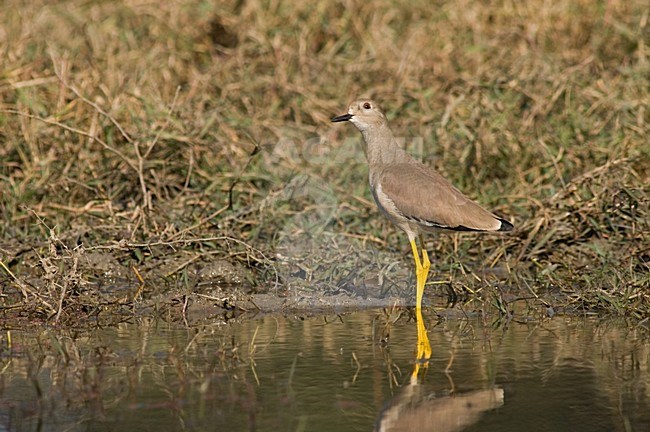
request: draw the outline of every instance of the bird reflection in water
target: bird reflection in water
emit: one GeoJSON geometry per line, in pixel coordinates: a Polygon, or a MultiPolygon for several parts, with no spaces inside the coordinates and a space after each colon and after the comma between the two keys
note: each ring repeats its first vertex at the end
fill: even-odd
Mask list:
{"type": "Polygon", "coordinates": [[[374,429],[378,432],[416,431],[423,432],[429,431],[444,432],[454,432],[462,430],[477,422],[485,412],[500,407],[504,404],[504,390],[498,387],[459,394],[436,396],[423,391],[424,387],[416,383],[410,382],[381,412],[374,429]]]}
{"type": "Polygon", "coordinates": [[[426,345],[428,345],[428,339],[421,311],[416,308],[416,318],[418,330],[418,341],[415,365],[409,381],[394,398],[389,401],[380,413],[375,425],[375,431],[380,432],[417,431],[455,432],[463,430],[477,422],[485,412],[501,407],[504,403],[504,388],[497,387],[461,393],[456,393],[450,370],[454,358],[453,353],[444,372],[449,380],[450,388],[448,392],[438,395],[431,392],[422,383],[423,377],[419,376],[428,368],[430,352],[423,350],[422,338],[426,338],[426,345]]]}

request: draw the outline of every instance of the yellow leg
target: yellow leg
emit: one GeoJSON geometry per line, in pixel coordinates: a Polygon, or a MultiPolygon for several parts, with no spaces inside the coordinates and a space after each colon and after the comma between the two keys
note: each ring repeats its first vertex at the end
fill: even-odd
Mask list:
{"type": "Polygon", "coordinates": [[[420,259],[420,255],[415,240],[411,240],[411,245],[415,262],[417,283],[416,288],[416,315],[418,339],[417,354],[417,360],[426,360],[430,358],[432,352],[428,338],[421,311],[422,298],[426,281],[430,267],[430,263],[427,252],[424,248],[424,244],[421,238],[420,239],[422,246],[422,262],[420,259]]]}
{"type": "Polygon", "coordinates": [[[420,368],[425,369],[428,367],[428,361],[431,356],[432,352],[422,314],[421,309],[416,307],[416,321],[418,338],[416,362],[411,377],[411,384],[416,384],[418,380],[418,376],[420,368]]]}
{"type": "Polygon", "coordinates": [[[421,308],[422,299],[427,278],[429,273],[430,267],[430,263],[427,251],[426,250],[424,241],[421,235],[420,237],[420,241],[422,256],[422,269],[421,267],[422,279],[421,286],[419,294],[419,304],[421,308]]]}
{"type": "Polygon", "coordinates": [[[416,309],[421,309],[422,300],[426,281],[430,267],[430,262],[422,240],[422,238],[420,238],[422,246],[422,262],[420,259],[420,255],[415,240],[411,240],[411,245],[415,263],[416,269],[417,286],[416,287],[416,309]]]}

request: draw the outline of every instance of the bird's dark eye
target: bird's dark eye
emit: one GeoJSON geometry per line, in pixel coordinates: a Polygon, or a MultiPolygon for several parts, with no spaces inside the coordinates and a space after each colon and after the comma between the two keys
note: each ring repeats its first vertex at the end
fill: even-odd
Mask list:
{"type": "Polygon", "coordinates": [[[371,104],[367,102],[363,104],[363,108],[366,109],[371,109],[371,104]]]}

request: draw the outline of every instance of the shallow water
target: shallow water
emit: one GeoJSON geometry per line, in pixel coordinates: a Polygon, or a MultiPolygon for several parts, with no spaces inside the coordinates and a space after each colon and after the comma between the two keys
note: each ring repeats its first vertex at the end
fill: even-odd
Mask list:
{"type": "Polygon", "coordinates": [[[398,310],[389,317],[382,311],[367,311],[338,316],[320,316],[308,318],[267,317],[189,329],[146,320],[113,328],[76,331],[45,329],[38,331],[12,330],[4,334],[0,370],[0,430],[219,430],[364,431],[375,430],[498,431],[650,431],[650,347],[631,330],[612,322],[556,317],[540,324],[510,324],[506,329],[476,320],[427,321],[433,353],[428,365],[420,365],[418,377],[413,380],[416,324],[403,316],[396,321],[398,310]],[[387,345],[378,341],[389,334],[387,345]]]}

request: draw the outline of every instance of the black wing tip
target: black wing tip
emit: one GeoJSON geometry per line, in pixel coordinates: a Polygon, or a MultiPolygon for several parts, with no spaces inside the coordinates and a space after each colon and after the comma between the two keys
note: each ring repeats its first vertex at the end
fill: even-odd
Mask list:
{"type": "Polygon", "coordinates": [[[497,218],[501,223],[501,225],[498,230],[499,231],[509,231],[513,230],[514,227],[513,224],[506,220],[501,218],[497,218]]]}
{"type": "Polygon", "coordinates": [[[468,227],[461,225],[457,225],[459,226],[452,227],[448,226],[444,226],[443,229],[462,232],[480,232],[485,230],[482,230],[468,227]]]}
{"type": "Polygon", "coordinates": [[[467,226],[461,225],[452,226],[444,225],[429,221],[417,217],[409,216],[405,217],[410,220],[415,221],[421,224],[426,224],[430,228],[435,228],[445,230],[461,232],[480,232],[503,231],[509,231],[513,230],[514,226],[508,221],[499,217],[495,217],[501,224],[498,229],[486,229],[472,228],[467,226]]]}
{"type": "MultiPolygon", "coordinates": [[[[454,231],[467,232],[488,232],[493,230],[488,230],[472,228],[463,225],[459,225],[454,227],[444,226],[439,226],[441,228],[454,231]]],[[[496,219],[501,222],[500,226],[496,231],[510,231],[514,228],[513,224],[506,220],[501,218],[496,219]]]]}

